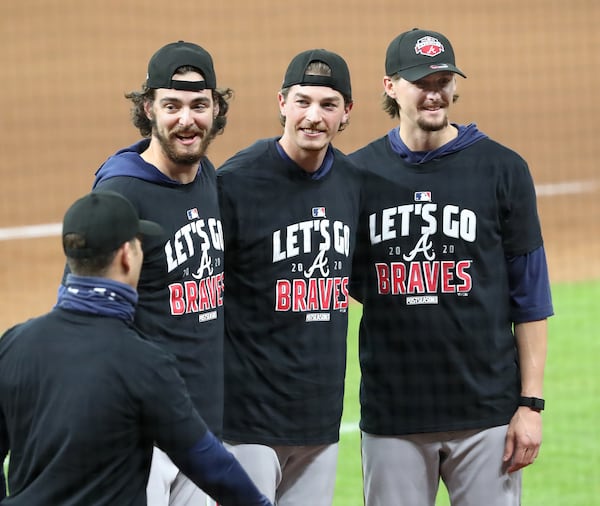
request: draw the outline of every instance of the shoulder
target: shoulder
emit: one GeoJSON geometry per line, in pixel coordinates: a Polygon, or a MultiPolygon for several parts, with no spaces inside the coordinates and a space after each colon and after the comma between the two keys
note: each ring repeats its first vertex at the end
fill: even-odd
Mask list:
{"type": "Polygon", "coordinates": [[[141,205],[145,201],[147,201],[147,192],[153,185],[142,179],[128,175],[116,175],[100,180],[94,184],[93,190],[108,190],[117,192],[127,198],[137,209],[139,214],[141,205]]]}
{"type": "Polygon", "coordinates": [[[112,356],[114,361],[118,361],[122,364],[127,364],[127,368],[129,372],[136,371],[136,375],[145,375],[150,371],[158,368],[175,366],[175,358],[161,346],[151,341],[140,331],[132,325],[116,319],[111,319],[114,323],[115,327],[109,336],[107,332],[108,327],[105,327],[100,331],[104,334],[100,337],[105,340],[108,353],[112,356]]]}
{"type": "Polygon", "coordinates": [[[275,138],[263,139],[257,141],[253,144],[235,154],[227,160],[217,169],[217,178],[230,177],[233,175],[239,175],[241,171],[250,171],[255,168],[261,166],[271,158],[275,149],[275,138]]]}
{"type": "Polygon", "coordinates": [[[4,334],[0,334],[0,350],[3,346],[5,349],[17,340],[24,341],[26,336],[30,336],[41,334],[45,336],[46,331],[52,331],[58,323],[57,315],[59,314],[59,310],[55,308],[48,313],[35,317],[30,318],[24,321],[18,323],[7,329],[4,334]]]}
{"type": "Polygon", "coordinates": [[[348,165],[354,168],[358,168],[355,162],[349,155],[334,147],[332,147],[334,155],[334,160],[336,164],[343,164],[348,165]]]}
{"type": "Polygon", "coordinates": [[[95,173],[96,179],[95,183],[116,177],[123,176],[138,177],[145,178],[147,170],[147,163],[141,158],[140,154],[148,143],[148,140],[144,140],[129,147],[120,150],[108,158],[95,173]]]}
{"type": "Polygon", "coordinates": [[[192,184],[204,184],[207,182],[211,182],[213,185],[216,180],[216,170],[214,164],[207,157],[203,157],[201,161],[199,170],[197,176],[192,184]]]}
{"type": "Polygon", "coordinates": [[[131,193],[135,193],[143,183],[143,180],[126,175],[117,175],[101,181],[96,184],[93,189],[96,190],[112,190],[124,194],[131,193]]]}
{"type": "Polygon", "coordinates": [[[348,156],[353,163],[363,169],[368,168],[372,161],[383,155],[388,153],[388,144],[387,135],[385,135],[376,139],[364,146],[349,154],[348,156]]]}
{"type": "Polygon", "coordinates": [[[337,173],[342,173],[344,177],[360,179],[364,173],[364,169],[353,159],[339,150],[335,148],[333,149],[334,155],[334,168],[337,173]]]}
{"type": "Polygon", "coordinates": [[[527,161],[516,151],[492,139],[487,138],[481,140],[461,151],[455,159],[455,163],[459,166],[471,166],[475,168],[471,176],[496,180],[499,187],[507,191],[511,188],[530,191],[533,186],[532,176],[527,161]]]}
{"type": "MultiPolygon", "coordinates": [[[[498,161],[506,163],[507,162],[511,162],[517,164],[528,164],[519,153],[495,140],[488,138],[484,138],[473,144],[464,150],[465,153],[474,152],[481,154],[485,154],[486,156],[493,155],[498,161]]],[[[492,161],[494,158],[490,158],[492,161]]]]}
{"type": "Polygon", "coordinates": [[[209,158],[205,157],[201,159],[201,173],[205,171],[208,173],[215,174],[216,170],[214,165],[209,158]]]}
{"type": "Polygon", "coordinates": [[[28,321],[17,324],[10,328],[5,331],[0,337],[0,360],[2,359],[5,352],[11,348],[17,337],[33,320],[28,320],[28,321]]]}
{"type": "Polygon", "coordinates": [[[257,142],[245,149],[237,153],[225,162],[216,172],[219,191],[222,199],[230,195],[237,200],[249,196],[248,189],[252,188],[253,192],[273,186],[273,180],[280,171],[275,170],[275,165],[281,162],[276,148],[274,139],[264,139],[257,142]]]}

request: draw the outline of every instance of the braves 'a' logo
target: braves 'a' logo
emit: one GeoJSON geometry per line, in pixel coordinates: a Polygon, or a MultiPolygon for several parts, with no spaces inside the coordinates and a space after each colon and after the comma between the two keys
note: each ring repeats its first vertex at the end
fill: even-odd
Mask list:
{"type": "Polygon", "coordinates": [[[429,241],[429,234],[423,234],[418,242],[413,249],[409,254],[404,254],[403,257],[405,261],[411,261],[415,259],[418,253],[422,253],[427,260],[435,260],[435,253],[432,247],[433,245],[431,241],[429,241]]]}
{"type": "Polygon", "coordinates": [[[213,273],[212,259],[207,250],[203,250],[199,267],[198,266],[197,272],[192,274],[193,279],[202,279],[204,276],[204,271],[206,271],[210,277],[213,273]]]}
{"type": "Polygon", "coordinates": [[[307,279],[313,276],[315,270],[318,269],[320,270],[321,276],[326,277],[330,276],[329,275],[328,259],[325,255],[326,251],[325,249],[319,251],[319,252],[310,268],[306,270],[304,274],[307,279]]]}
{"type": "Polygon", "coordinates": [[[431,36],[425,36],[418,40],[415,45],[415,50],[416,54],[420,54],[425,56],[434,57],[444,52],[444,47],[442,43],[436,38],[431,36]]]}

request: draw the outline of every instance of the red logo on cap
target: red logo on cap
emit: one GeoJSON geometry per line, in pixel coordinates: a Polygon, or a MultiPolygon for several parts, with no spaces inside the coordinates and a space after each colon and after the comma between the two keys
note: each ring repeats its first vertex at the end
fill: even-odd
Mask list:
{"type": "Polygon", "coordinates": [[[444,50],[444,46],[435,37],[429,36],[425,36],[417,41],[415,45],[415,50],[416,54],[420,54],[425,56],[434,57],[445,51],[444,50]]]}

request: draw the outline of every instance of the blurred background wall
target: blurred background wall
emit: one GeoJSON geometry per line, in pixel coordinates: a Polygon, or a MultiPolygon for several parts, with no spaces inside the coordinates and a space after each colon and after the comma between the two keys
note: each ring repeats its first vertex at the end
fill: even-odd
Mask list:
{"type": "Polygon", "coordinates": [[[600,178],[598,174],[599,142],[594,128],[600,116],[598,81],[600,73],[600,0],[431,0],[424,2],[377,0],[306,0],[296,3],[270,0],[216,2],[139,0],[1,0],[0,5],[0,285],[0,329],[51,308],[64,264],[58,233],[64,211],[72,201],[90,189],[95,169],[113,152],[137,140],[138,133],[129,120],[129,104],[123,93],[139,88],[145,77],[147,60],[161,45],[181,39],[197,42],[213,54],[219,85],[235,89],[227,130],[212,145],[208,154],[216,165],[256,139],[280,133],[276,96],[289,60],[300,50],[322,46],[345,56],[352,73],[355,104],[349,128],[336,139],[336,147],[349,152],[397,125],[380,110],[384,57],[388,43],[401,32],[416,27],[442,31],[453,42],[458,65],[469,77],[458,80],[460,97],[450,120],[460,123],[475,122],[485,133],[519,152],[528,161],[537,186],[539,207],[553,282],[600,278],[600,178]]]}

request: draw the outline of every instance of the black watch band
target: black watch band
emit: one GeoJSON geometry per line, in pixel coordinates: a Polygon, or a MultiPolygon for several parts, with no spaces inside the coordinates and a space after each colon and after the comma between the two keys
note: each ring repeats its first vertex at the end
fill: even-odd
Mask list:
{"type": "Polygon", "coordinates": [[[533,397],[529,397],[521,396],[519,400],[519,406],[525,406],[530,408],[534,410],[540,411],[544,410],[545,404],[545,400],[541,398],[533,397]]]}

